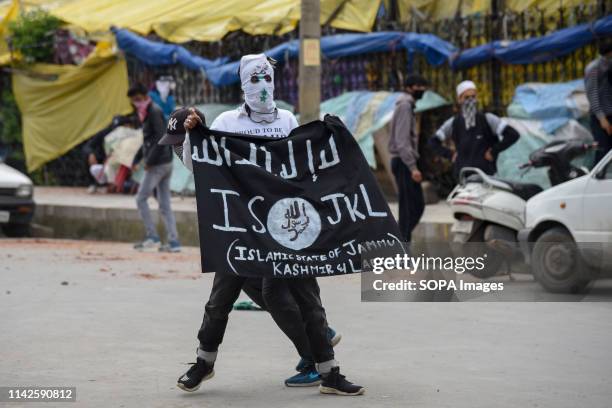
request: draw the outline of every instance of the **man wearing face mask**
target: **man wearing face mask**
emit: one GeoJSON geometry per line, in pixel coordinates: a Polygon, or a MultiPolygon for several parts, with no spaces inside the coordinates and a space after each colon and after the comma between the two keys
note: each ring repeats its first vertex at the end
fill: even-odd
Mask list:
{"type": "Polygon", "coordinates": [[[421,185],[422,175],[417,166],[419,156],[418,149],[418,135],[416,131],[416,123],[414,110],[416,101],[422,97],[429,84],[425,78],[417,75],[413,75],[406,78],[405,83],[405,93],[397,99],[390,128],[389,152],[391,156],[391,165],[398,189],[399,201],[399,218],[398,222],[405,241],[410,243],[412,231],[418,223],[424,211],[424,199],[421,185]]]}
{"type": "Polygon", "coordinates": [[[465,167],[477,167],[487,174],[492,175],[497,171],[496,162],[498,155],[517,141],[520,134],[506,122],[494,114],[478,111],[477,90],[475,83],[468,80],[460,83],[456,90],[460,112],[446,121],[430,140],[433,149],[439,154],[453,160],[454,164],[454,176],[458,178],[460,170],[465,167]],[[449,138],[453,141],[456,149],[454,155],[441,144],[449,138]]]}
{"type": "Polygon", "coordinates": [[[149,92],[149,96],[154,103],[162,109],[166,121],[168,121],[171,113],[175,110],[176,104],[172,92],[175,88],[175,83],[173,78],[171,75],[163,74],[158,74],[155,83],[155,88],[149,92]]]}
{"type": "Polygon", "coordinates": [[[594,139],[598,142],[599,146],[596,156],[596,162],[603,158],[612,147],[612,36],[598,40],[598,48],[600,56],[589,64],[585,70],[585,87],[590,106],[591,116],[591,127],[594,139]]]}
{"type": "Polygon", "coordinates": [[[171,200],[170,181],[172,173],[172,152],[170,147],[157,145],[165,132],[166,128],[163,112],[151,99],[148,95],[146,87],[142,84],[135,84],[128,91],[128,95],[142,125],[143,135],[143,143],[133,160],[132,170],[136,171],[143,161],[144,176],[140,184],[136,198],[138,210],[145,227],[146,235],[143,241],[136,244],[134,248],[140,251],[146,251],[156,249],[167,252],[181,252],[181,246],[179,241],[175,218],[171,208],[171,200]],[[159,211],[162,217],[167,234],[167,243],[162,246],[148,203],[148,198],[155,193],[159,206],[159,211]]]}
{"type": "MultiPolygon", "coordinates": [[[[321,384],[320,393],[347,395],[361,395],[365,388],[350,383],[340,374],[333,350],[335,332],[328,328],[325,312],[321,302],[318,284],[315,278],[294,279],[264,278],[258,282],[223,271],[216,271],[212,290],[205,308],[205,315],[198,335],[199,343],[196,364],[178,379],[177,386],[186,391],[195,391],[203,381],[213,377],[218,348],[222,341],[229,314],[242,289],[247,285],[255,286],[261,285],[261,295],[267,309],[277,324],[293,343],[302,359],[297,368],[300,373],[286,380],[286,386],[307,386],[321,384]]],[[[252,137],[285,138],[299,124],[291,112],[277,108],[273,98],[274,86],[274,71],[270,60],[263,54],[242,56],[239,72],[245,103],[236,109],[222,113],[210,125],[211,129],[244,134],[252,137]]],[[[185,166],[192,171],[191,148],[188,135],[182,144],[182,155],[185,166]]],[[[187,131],[202,123],[202,118],[194,111],[185,119],[184,126],[187,131]]],[[[260,292],[257,287],[253,292],[260,292]]]]}

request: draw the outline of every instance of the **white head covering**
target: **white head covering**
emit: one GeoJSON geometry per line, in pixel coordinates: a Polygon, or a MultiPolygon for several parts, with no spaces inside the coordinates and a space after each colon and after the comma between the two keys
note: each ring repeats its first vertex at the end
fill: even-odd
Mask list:
{"type": "MultiPolygon", "coordinates": [[[[245,102],[254,114],[271,114],[275,115],[276,106],[273,95],[274,89],[274,71],[272,66],[264,54],[250,54],[242,57],[240,63],[240,73],[241,87],[244,94],[245,102]],[[252,76],[259,76],[259,81],[255,83],[251,82],[252,76]],[[271,76],[271,82],[267,82],[263,77],[267,75],[271,76]]],[[[263,117],[262,120],[269,121],[263,117]]],[[[255,116],[251,115],[252,120],[255,116]]]]}
{"type": "Polygon", "coordinates": [[[466,91],[471,89],[476,90],[477,88],[474,82],[469,80],[467,80],[458,84],[456,90],[457,97],[459,97],[466,91]]]}
{"type": "Polygon", "coordinates": [[[160,95],[161,100],[165,103],[168,97],[171,90],[171,82],[167,80],[158,80],[154,83],[156,84],[156,88],[158,91],[160,95]]]}

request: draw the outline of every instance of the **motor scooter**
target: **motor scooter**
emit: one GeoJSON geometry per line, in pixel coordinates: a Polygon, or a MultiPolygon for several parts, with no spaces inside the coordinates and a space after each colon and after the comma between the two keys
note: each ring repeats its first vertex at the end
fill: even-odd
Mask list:
{"type": "MultiPolygon", "coordinates": [[[[451,229],[452,241],[456,243],[484,243],[488,249],[486,267],[479,271],[473,271],[473,275],[480,278],[487,278],[495,275],[505,260],[521,256],[516,233],[523,228],[526,220],[524,215],[526,202],[532,197],[543,191],[542,187],[536,184],[506,180],[486,174],[478,168],[467,167],[461,169],[458,184],[448,196],[447,201],[450,205],[455,221],[451,229]]],[[[518,167],[523,171],[523,175],[531,169],[548,167],[547,173],[551,186],[588,174],[588,169],[574,165],[570,162],[590,150],[596,148],[597,144],[574,140],[557,140],[549,143],[531,153],[527,162],[518,167]]],[[[479,252],[474,246],[466,245],[466,251],[479,252]]],[[[477,255],[465,253],[466,256],[477,255]]]]}

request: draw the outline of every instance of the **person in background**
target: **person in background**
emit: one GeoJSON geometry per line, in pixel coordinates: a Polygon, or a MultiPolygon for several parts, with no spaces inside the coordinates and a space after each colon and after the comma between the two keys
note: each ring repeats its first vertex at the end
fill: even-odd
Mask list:
{"type": "Polygon", "coordinates": [[[406,78],[404,92],[397,100],[390,127],[389,153],[391,154],[391,165],[398,189],[399,201],[399,226],[405,241],[410,243],[412,236],[412,231],[418,223],[424,211],[424,199],[421,184],[423,177],[417,166],[419,156],[418,149],[418,142],[419,138],[416,131],[416,123],[414,110],[416,101],[422,97],[429,84],[425,78],[417,75],[411,75],[406,78]]]}
{"type": "Polygon", "coordinates": [[[92,136],[85,144],[83,148],[83,154],[85,155],[89,168],[90,174],[93,178],[93,182],[88,189],[88,193],[92,194],[98,191],[99,188],[103,187],[106,183],[104,172],[104,164],[106,160],[106,153],[104,147],[104,138],[119,126],[138,127],[140,124],[134,112],[127,115],[118,115],[114,116],[112,122],[106,127],[92,136]]]}
{"type": "Polygon", "coordinates": [[[132,170],[137,171],[140,161],[144,163],[144,177],[139,187],[136,199],[138,209],[146,230],[146,235],[143,241],[135,245],[136,250],[149,250],[157,248],[161,251],[174,252],[180,252],[181,246],[178,237],[175,218],[171,208],[170,180],[172,172],[172,164],[173,154],[170,146],[164,145],[158,145],[159,140],[165,135],[166,127],[163,112],[151,99],[147,93],[147,89],[141,84],[136,84],[129,89],[128,96],[135,108],[143,129],[143,144],[135,156],[132,165],[132,170]],[[156,226],[152,218],[147,200],[156,190],[156,198],[159,204],[159,208],[167,233],[167,245],[160,246],[161,242],[156,230],[156,226]]]}
{"type": "Polygon", "coordinates": [[[172,94],[176,86],[174,79],[171,75],[161,74],[156,76],[155,87],[149,92],[149,96],[155,104],[162,109],[166,122],[168,121],[171,114],[175,109],[176,105],[174,97],[172,94]]]}
{"type": "Polygon", "coordinates": [[[497,170],[496,161],[499,154],[517,141],[520,134],[504,120],[489,112],[482,112],[478,110],[477,90],[475,83],[468,80],[460,83],[456,88],[457,100],[460,109],[459,113],[447,120],[430,140],[431,147],[435,152],[452,160],[454,165],[454,175],[457,179],[461,169],[465,167],[475,167],[480,169],[485,173],[491,175],[495,174],[497,170]],[[454,142],[455,150],[454,154],[441,143],[450,139],[454,142]]]}
{"type": "Polygon", "coordinates": [[[600,56],[588,64],[585,70],[585,87],[590,106],[591,118],[591,128],[594,139],[600,145],[595,158],[596,162],[603,158],[612,147],[612,36],[598,40],[598,49],[600,56]]]}

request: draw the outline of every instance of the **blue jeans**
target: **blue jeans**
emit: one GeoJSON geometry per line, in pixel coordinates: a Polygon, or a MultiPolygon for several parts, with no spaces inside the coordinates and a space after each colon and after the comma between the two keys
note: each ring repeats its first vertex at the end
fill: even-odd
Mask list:
{"type": "Polygon", "coordinates": [[[171,208],[171,203],[170,180],[172,172],[172,163],[162,164],[163,165],[150,166],[144,173],[144,177],[139,187],[136,199],[138,210],[145,227],[147,237],[157,238],[158,236],[155,223],[152,218],[150,209],[147,200],[152,195],[154,190],[156,190],[156,198],[159,204],[159,210],[166,228],[168,239],[170,241],[178,241],[178,236],[175,218],[171,208]]]}

